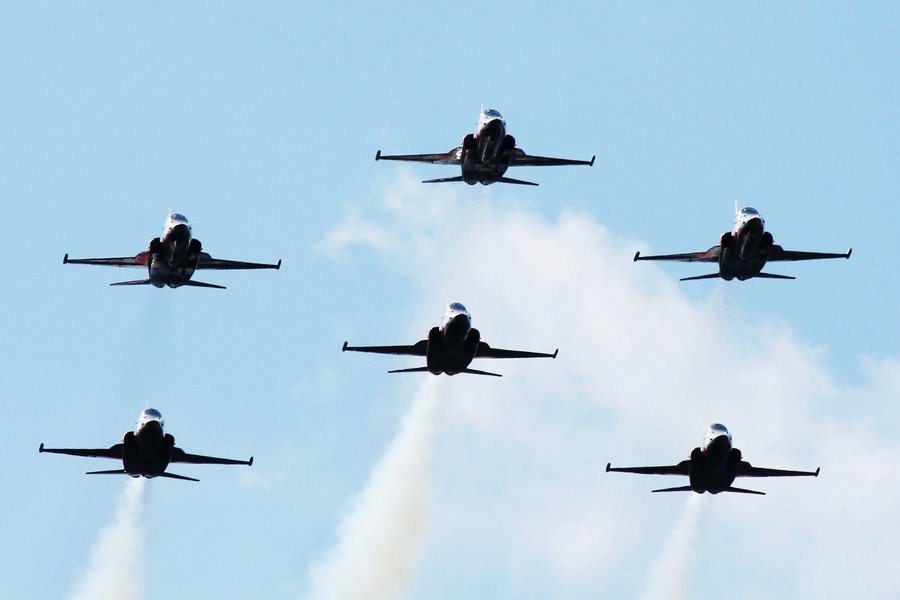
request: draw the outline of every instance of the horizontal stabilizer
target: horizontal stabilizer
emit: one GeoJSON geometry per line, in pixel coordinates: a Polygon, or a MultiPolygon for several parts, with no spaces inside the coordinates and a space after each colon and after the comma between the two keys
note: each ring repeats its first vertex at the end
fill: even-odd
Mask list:
{"type": "Polygon", "coordinates": [[[194,478],[179,475],[165,472],[161,474],[160,473],[159,477],[176,479],[179,480],[190,481],[195,482],[199,482],[199,480],[194,478]]]}
{"type": "Polygon", "coordinates": [[[127,474],[124,469],[116,469],[114,470],[104,470],[98,471],[86,472],[86,474],[127,474]]]}
{"type": "Polygon", "coordinates": [[[148,279],[141,280],[137,280],[120,282],[109,284],[112,286],[127,286],[146,285],[150,285],[151,281],[148,279]]]}
{"type": "Polygon", "coordinates": [[[720,274],[718,273],[696,276],[681,278],[680,281],[698,280],[709,279],[715,279],[720,278],[720,274]]]}
{"type": "Polygon", "coordinates": [[[463,373],[481,375],[499,377],[503,376],[500,374],[467,368],[462,371],[463,373]]]}
{"type": "Polygon", "coordinates": [[[760,278],[778,279],[793,280],[797,278],[792,276],[787,276],[769,273],[764,273],[760,272],[753,277],[760,278]]]}
{"type": "Polygon", "coordinates": [[[539,184],[522,180],[515,179],[506,177],[500,177],[497,181],[504,183],[523,185],[534,186],[538,186],[539,184]]]}
{"type": "Polygon", "coordinates": [[[422,372],[427,372],[429,368],[425,367],[420,367],[416,368],[412,368],[395,370],[388,371],[388,373],[399,373],[422,372]]]}
{"type": "Polygon", "coordinates": [[[462,176],[458,176],[454,177],[450,177],[425,180],[421,181],[424,183],[432,183],[455,182],[462,182],[463,180],[462,176]]]}
{"type": "Polygon", "coordinates": [[[652,490],[653,493],[662,492],[673,492],[688,491],[688,492],[692,491],[691,486],[682,486],[669,488],[659,489],[652,490]]]}
{"type": "MultiPolygon", "coordinates": [[[[201,282],[197,281],[189,280],[182,285],[186,286],[219,289],[226,289],[225,286],[201,282]]],[[[279,263],[280,266],[280,260],[279,263]]]]}
{"type": "Polygon", "coordinates": [[[729,487],[721,491],[727,492],[742,493],[747,494],[760,495],[764,495],[766,493],[747,489],[733,487],[729,487]]]}

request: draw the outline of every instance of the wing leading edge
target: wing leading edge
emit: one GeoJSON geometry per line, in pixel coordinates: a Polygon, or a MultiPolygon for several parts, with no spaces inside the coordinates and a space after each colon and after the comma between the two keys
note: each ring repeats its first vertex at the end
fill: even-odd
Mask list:
{"type": "Polygon", "coordinates": [[[418,154],[400,155],[382,155],[381,150],[377,150],[375,160],[389,160],[419,162],[435,164],[457,165],[461,165],[461,147],[457,147],[446,153],[418,154]]]}
{"type": "Polygon", "coordinates": [[[238,270],[261,269],[280,269],[281,264],[281,260],[274,264],[256,263],[250,262],[226,260],[213,258],[207,252],[201,252],[196,269],[217,270],[238,270]]]}
{"type": "MultiPolygon", "coordinates": [[[[684,460],[676,465],[666,466],[632,467],[611,467],[611,462],[606,465],[606,472],[623,472],[639,474],[662,475],[679,475],[688,476],[690,471],[690,460],[684,460]]],[[[667,490],[658,490],[661,491],[669,491],[667,490]]],[[[676,491],[673,487],[672,491],[676,491]]]]}
{"type": "Polygon", "coordinates": [[[252,457],[248,460],[244,460],[230,459],[200,455],[186,453],[181,449],[176,447],[173,450],[170,462],[175,463],[208,464],[239,465],[243,465],[252,466],[254,458],[252,457]]]}
{"type": "Polygon", "coordinates": [[[783,246],[777,245],[773,245],[769,251],[767,261],[796,261],[826,259],[843,258],[849,259],[852,253],[852,247],[845,253],[828,253],[784,250],[783,246]]]}
{"type": "Polygon", "coordinates": [[[558,158],[528,155],[522,150],[517,148],[510,162],[510,166],[553,166],[580,165],[593,166],[596,157],[594,156],[589,160],[562,159],[558,158]]]}
{"type": "Polygon", "coordinates": [[[480,341],[474,358],[489,358],[502,359],[525,358],[556,358],[558,352],[558,348],[552,353],[531,352],[527,351],[509,350],[490,347],[487,343],[480,341]]]}
{"type": "Polygon", "coordinates": [[[116,444],[108,448],[84,449],[62,448],[46,448],[42,442],[39,447],[39,453],[53,453],[95,458],[123,459],[123,443],[116,444]]]}
{"type": "Polygon", "coordinates": [[[346,340],[342,347],[342,351],[351,351],[371,353],[399,355],[419,356],[423,357],[426,356],[428,342],[425,339],[413,345],[379,346],[360,346],[362,347],[349,346],[346,340]]]}

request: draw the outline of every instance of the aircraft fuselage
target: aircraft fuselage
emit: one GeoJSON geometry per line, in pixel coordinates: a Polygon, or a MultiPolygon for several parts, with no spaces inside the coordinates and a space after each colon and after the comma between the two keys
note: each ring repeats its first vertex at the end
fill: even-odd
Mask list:
{"type": "Polygon", "coordinates": [[[737,449],[733,448],[731,436],[723,426],[718,430],[714,424],[708,433],[703,447],[696,448],[691,452],[689,477],[692,490],[698,493],[708,492],[714,494],[727,490],[733,483],[736,477],[741,460],[741,452],[737,449]]]}
{"type": "Polygon", "coordinates": [[[741,281],[754,277],[760,273],[765,265],[768,258],[768,252],[773,243],[773,238],[764,228],[764,220],[755,209],[747,207],[743,209],[738,213],[733,231],[723,235],[720,241],[719,269],[722,278],[729,281],[736,278],[741,281]]]}
{"type": "Polygon", "coordinates": [[[186,284],[191,278],[199,263],[202,246],[199,241],[192,238],[190,223],[181,215],[173,214],[168,217],[162,236],[151,240],[147,250],[144,254],[148,270],[148,278],[151,284],[159,288],[165,287],[176,288],[186,284]]]}
{"type": "Polygon", "coordinates": [[[458,374],[467,368],[475,357],[480,339],[480,332],[471,326],[471,316],[463,305],[459,303],[453,303],[449,307],[440,327],[434,327],[429,331],[426,355],[427,370],[436,375],[443,373],[450,375],[458,374]]]}
{"type": "Polygon", "coordinates": [[[504,175],[509,167],[515,145],[515,138],[506,134],[505,122],[498,111],[490,109],[482,111],[475,133],[466,135],[461,144],[461,167],[463,181],[471,185],[478,183],[488,185],[497,181],[504,175]]]}
{"type": "Polygon", "coordinates": [[[153,478],[164,473],[170,462],[175,443],[174,436],[164,433],[163,422],[160,414],[153,409],[148,409],[142,412],[137,429],[133,432],[127,432],[123,439],[123,469],[133,477],[142,477],[153,478]]]}

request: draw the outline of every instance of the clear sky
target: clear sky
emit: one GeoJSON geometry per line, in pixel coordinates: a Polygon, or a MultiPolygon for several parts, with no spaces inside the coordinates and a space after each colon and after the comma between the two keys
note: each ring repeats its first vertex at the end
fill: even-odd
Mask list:
{"type": "Polygon", "coordinates": [[[7,217],[1,243],[5,438],[0,472],[0,583],[9,598],[468,598],[846,598],[899,596],[900,368],[896,236],[900,191],[900,7],[892,3],[574,3],[562,9],[548,4],[418,3],[92,3],[6,3],[0,11],[0,201],[7,217]],[[473,129],[481,104],[501,110],[520,147],[533,154],[597,160],[594,167],[522,169],[510,175],[541,183],[537,188],[419,184],[420,179],[457,175],[452,167],[374,162],[374,152],[446,152],[473,129]],[[630,262],[635,251],[666,253],[707,249],[732,225],[734,199],[759,209],[776,241],[789,249],[854,253],[850,260],[774,265],[769,271],[797,276],[797,281],[677,282],[709,267],[630,262]],[[205,273],[199,278],[229,289],[109,288],[108,283],[140,277],[137,271],[62,265],[62,257],[135,255],[160,231],[169,208],[186,215],[207,252],[225,259],[284,262],[281,272],[205,273]],[[713,420],[727,424],[745,458],[757,466],[823,470],[819,479],[750,481],[765,497],[648,493],[674,480],[604,473],[605,464],[673,464],[687,456],[713,420]],[[560,352],[557,360],[500,361],[472,366],[503,372],[503,379],[386,374],[386,370],[420,365],[413,359],[340,353],[341,344],[414,344],[439,322],[448,299],[466,303],[484,340],[497,347],[560,352]],[[178,445],[190,452],[256,460],[253,467],[182,466],[171,471],[200,478],[201,483],[85,476],[87,470],[116,467],[107,461],[37,454],[38,444],[91,447],[115,444],[147,404],[160,410],[178,445]]]}

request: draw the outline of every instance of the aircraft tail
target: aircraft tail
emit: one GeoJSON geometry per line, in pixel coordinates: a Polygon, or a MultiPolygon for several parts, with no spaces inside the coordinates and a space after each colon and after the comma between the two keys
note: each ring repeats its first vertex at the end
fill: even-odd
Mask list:
{"type": "Polygon", "coordinates": [[[747,489],[733,487],[729,487],[721,491],[727,492],[742,493],[747,494],[762,495],[766,493],[747,489]]]}
{"type": "Polygon", "coordinates": [[[793,280],[797,278],[792,276],[787,276],[769,273],[762,273],[762,272],[755,275],[754,277],[759,278],[779,279],[788,280],[793,280]]]}
{"type": "Polygon", "coordinates": [[[455,182],[462,182],[463,180],[462,176],[457,176],[455,177],[450,177],[434,179],[427,180],[423,180],[422,183],[432,183],[455,182]]]}
{"type": "Polygon", "coordinates": [[[226,287],[224,286],[213,284],[196,281],[192,280],[189,280],[182,285],[186,286],[219,289],[226,289],[226,287]]]}
{"type": "Polygon", "coordinates": [[[141,280],[136,280],[120,282],[109,284],[112,286],[127,286],[146,285],[150,285],[151,281],[148,279],[141,280]]]}
{"type": "Polygon", "coordinates": [[[182,480],[195,482],[199,482],[199,480],[194,478],[179,475],[171,473],[164,472],[159,475],[159,477],[176,479],[178,480],[182,480]]]}
{"type": "Polygon", "coordinates": [[[690,485],[686,486],[682,486],[669,488],[658,489],[652,490],[653,493],[662,492],[672,492],[689,491],[687,492],[693,491],[690,485]]]}
{"type": "Polygon", "coordinates": [[[499,377],[503,376],[500,374],[490,372],[467,368],[462,371],[462,373],[481,375],[499,377]]]}
{"type": "MultiPolygon", "coordinates": [[[[714,273],[712,274],[704,275],[681,278],[680,281],[698,280],[707,279],[713,279],[720,278],[720,273],[714,273]]],[[[640,260],[636,254],[635,260],[640,260]]]]}
{"type": "Polygon", "coordinates": [[[506,177],[500,177],[497,181],[504,183],[523,185],[534,186],[538,186],[539,184],[522,180],[515,179],[506,177]]]}
{"type": "Polygon", "coordinates": [[[106,470],[87,472],[84,474],[128,474],[124,469],[115,469],[113,470],[106,470]]]}

